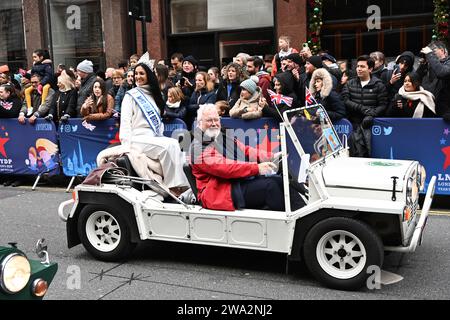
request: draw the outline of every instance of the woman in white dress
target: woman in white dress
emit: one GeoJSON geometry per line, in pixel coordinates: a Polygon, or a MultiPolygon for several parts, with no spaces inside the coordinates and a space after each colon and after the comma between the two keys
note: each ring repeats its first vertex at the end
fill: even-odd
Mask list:
{"type": "Polygon", "coordinates": [[[120,140],[123,146],[127,149],[133,149],[142,153],[146,154],[147,157],[160,162],[163,173],[163,182],[173,193],[177,195],[187,188],[188,182],[183,171],[183,165],[185,159],[181,151],[177,140],[163,136],[164,126],[162,122],[161,115],[165,105],[159,87],[157,79],[150,67],[148,62],[140,62],[135,66],[134,73],[134,79],[136,87],[128,91],[122,102],[121,111],[120,134],[120,140]]]}

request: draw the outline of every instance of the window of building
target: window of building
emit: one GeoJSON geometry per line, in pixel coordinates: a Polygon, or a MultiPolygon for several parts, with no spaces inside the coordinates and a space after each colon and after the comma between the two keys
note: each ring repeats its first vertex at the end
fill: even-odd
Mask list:
{"type": "Polygon", "coordinates": [[[105,67],[105,59],[103,43],[103,33],[100,0],[74,0],[69,2],[64,0],[50,0],[49,4],[51,37],[50,42],[55,66],[60,63],[70,66],[75,66],[81,61],[85,59],[91,60],[95,66],[104,69],[105,67]]]}
{"type": "Polygon", "coordinates": [[[22,2],[15,0],[2,0],[0,3],[0,65],[7,64],[13,70],[19,67],[26,68],[27,63],[26,60],[26,54],[24,37],[23,22],[22,2]]]}
{"type": "Polygon", "coordinates": [[[331,0],[323,0],[323,26],[321,34],[322,48],[330,51],[338,58],[353,59],[362,54],[367,54],[374,51],[383,51],[387,57],[395,57],[402,52],[408,50],[418,55],[419,51],[430,41],[433,27],[433,1],[421,0],[347,0],[343,1],[331,0]],[[380,28],[368,29],[368,18],[372,16],[373,11],[367,13],[368,9],[372,4],[379,7],[381,13],[380,18],[380,28]]]}
{"type": "Polygon", "coordinates": [[[219,30],[244,29],[249,28],[274,27],[273,0],[229,0],[225,1],[221,0],[170,0],[171,20],[171,32],[174,34],[193,32],[219,30]]]}

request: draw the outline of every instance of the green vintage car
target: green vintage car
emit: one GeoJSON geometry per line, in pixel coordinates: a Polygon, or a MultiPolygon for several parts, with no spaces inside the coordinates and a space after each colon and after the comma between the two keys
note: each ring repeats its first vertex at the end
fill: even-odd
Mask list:
{"type": "Polygon", "coordinates": [[[49,286],[57,271],[58,265],[55,263],[50,263],[48,258],[47,247],[44,239],[40,239],[36,245],[36,252],[41,261],[29,259],[22,251],[18,249],[14,243],[11,243],[9,247],[0,246],[0,300],[41,300],[47,292],[49,286]]]}

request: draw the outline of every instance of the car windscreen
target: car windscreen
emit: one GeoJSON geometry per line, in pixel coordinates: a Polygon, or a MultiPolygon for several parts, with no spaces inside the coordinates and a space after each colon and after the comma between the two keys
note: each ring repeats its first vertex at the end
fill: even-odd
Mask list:
{"type": "Polygon", "coordinates": [[[340,140],[324,108],[320,105],[314,105],[314,106],[286,111],[284,115],[285,121],[288,121],[293,130],[288,130],[289,134],[287,141],[287,145],[291,168],[294,171],[300,170],[300,157],[311,164],[322,159],[328,155],[338,151],[343,148],[340,140]],[[299,155],[294,145],[292,134],[294,134],[300,143],[305,155],[299,155]],[[294,166],[299,168],[292,168],[294,166]]]}

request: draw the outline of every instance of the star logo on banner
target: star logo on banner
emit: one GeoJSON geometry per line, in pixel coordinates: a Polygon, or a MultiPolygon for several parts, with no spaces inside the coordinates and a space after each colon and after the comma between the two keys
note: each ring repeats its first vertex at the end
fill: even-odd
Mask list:
{"type": "Polygon", "coordinates": [[[3,157],[7,158],[7,157],[4,145],[9,141],[9,138],[0,138],[0,154],[4,156],[3,157]]]}
{"type": "Polygon", "coordinates": [[[441,138],[443,139],[440,140],[440,144],[442,145],[446,145],[446,139],[441,138]]]}
{"type": "Polygon", "coordinates": [[[450,131],[447,127],[446,130],[445,128],[443,133],[448,136],[450,132],[450,131]]]}
{"type": "Polygon", "coordinates": [[[258,146],[257,144],[257,149],[260,150],[267,152],[271,152],[276,148],[278,152],[279,150],[280,142],[276,141],[274,142],[270,141],[269,134],[267,134],[264,138],[258,146]]]}
{"type": "Polygon", "coordinates": [[[444,154],[446,157],[443,167],[444,171],[445,170],[450,166],[450,146],[446,147],[441,149],[441,150],[444,154]]]}

